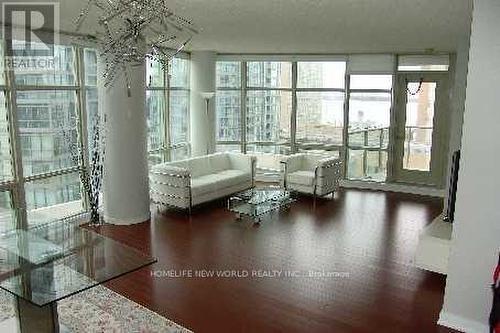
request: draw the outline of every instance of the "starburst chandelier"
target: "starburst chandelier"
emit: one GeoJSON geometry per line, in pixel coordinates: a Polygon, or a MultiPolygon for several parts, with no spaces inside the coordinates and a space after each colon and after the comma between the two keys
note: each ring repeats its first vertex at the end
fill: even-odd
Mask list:
{"type": "Polygon", "coordinates": [[[90,38],[98,45],[100,57],[104,60],[105,66],[103,73],[104,83],[106,87],[110,86],[118,76],[125,75],[128,90],[130,96],[130,87],[129,72],[131,67],[142,65],[146,59],[157,61],[166,70],[172,58],[184,49],[198,31],[191,21],[175,14],[168,6],[166,0],[87,0],[86,5],[81,11],[75,23],[77,32],[81,30],[87,18],[92,15],[97,15],[97,31],[90,38]]]}

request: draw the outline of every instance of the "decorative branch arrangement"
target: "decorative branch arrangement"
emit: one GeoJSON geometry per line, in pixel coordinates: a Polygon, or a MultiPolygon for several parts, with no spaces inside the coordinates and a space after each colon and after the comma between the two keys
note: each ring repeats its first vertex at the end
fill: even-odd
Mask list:
{"type": "Polygon", "coordinates": [[[96,28],[96,32],[87,38],[98,45],[100,56],[104,63],[103,74],[105,86],[111,85],[118,75],[125,75],[129,95],[130,97],[130,88],[129,71],[130,67],[141,65],[146,58],[159,62],[166,70],[171,59],[180,52],[198,31],[190,20],[177,15],[170,9],[166,0],[86,0],[86,4],[75,21],[76,32],[80,30],[88,17],[93,18],[97,16],[97,22],[92,22],[88,25],[96,28]]]}
{"type": "Polygon", "coordinates": [[[102,188],[104,173],[105,147],[105,136],[103,135],[105,126],[105,117],[103,121],[99,115],[94,115],[90,121],[91,123],[89,127],[90,131],[88,146],[88,165],[85,157],[85,153],[82,148],[72,136],[72,131],[62,127],[63,136],[65,140],[69,145],[69,149],[72,161],[76,165],[80,166],[79,171],[80,180],[88,203],[88,210],[90,214],[90,224],[97,225],[101,224],[102,220],[99,212],[100,202],[100,193],[102,188]]]}

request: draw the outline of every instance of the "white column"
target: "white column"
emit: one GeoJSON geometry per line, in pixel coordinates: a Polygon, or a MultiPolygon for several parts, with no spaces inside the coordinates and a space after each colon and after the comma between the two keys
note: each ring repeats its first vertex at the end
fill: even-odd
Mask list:
{"type": "Polygon", "coordinates": [[[500,180],[499,175],[500,153],[500,113],[497,108],[500,103],[500,0],[476,0],[474,4],[470,45],[466,99],[462,143],[462,156],[458,183],[457,202],[452,244],[443,310],[440,317],[440,323],[446,326],[453,327],[465,332],[487,332],[488,318],[492,302],[492,293],[490,287],[494,267],[497,263],[500,241],[500,180]]]}
{"type": "Polygon", "coordinates": [[[216,84],[215,79],[216,53],[211,51],[200,51],[191,53],[191,93],[190,116],[191,150],[193,156],[200,156],[215,152],[215,133],[216,129],[215,122],[215,97],[209,101],[209,105],[208,118],[206,112],[206,104],[204,99],[202,98],[201,93],[206,92],[215,92],[216,84]]]}
{"type": "Polygon", "coordinates": [[[104,218],[107,223],[126,225],[147,221],[150,217],[149,185],[148,180],[146,110],[145,98],[145,65],[130,69],[130,97],[128,93],[126,80],[122,72],[111,87],[105,88],[100,85],[100,96],[101,110],[106,118],[106,144],[104,190],[104,218]]]}

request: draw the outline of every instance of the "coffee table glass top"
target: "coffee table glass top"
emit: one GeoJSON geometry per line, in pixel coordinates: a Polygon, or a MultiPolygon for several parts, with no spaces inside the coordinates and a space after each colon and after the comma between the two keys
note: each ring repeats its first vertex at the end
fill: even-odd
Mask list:
{"type": "Polygon", "coordinates": [[[244,191],[237,194],[230,198],[228,204],[228,209],[233,212],[254,218],[289,205],[295,201],[291,196],[289,192],[278,187],[266,187],[262,188],[256,188],[244,191]]]}
{"type": "MultiPolygon", "coordinates": [[[[71,221],[60,220],[46,225],[27,230],[20,229],[7,231],[0,234],[0,287],[5,290],[36,305],[43,306],[62,299],[153,263],[155,259],[123,244],[102,236],[92,231],[79,227],[75,220],[71,221]]],[[[12,215],[18,215],[19,211],[12,215]]]]}

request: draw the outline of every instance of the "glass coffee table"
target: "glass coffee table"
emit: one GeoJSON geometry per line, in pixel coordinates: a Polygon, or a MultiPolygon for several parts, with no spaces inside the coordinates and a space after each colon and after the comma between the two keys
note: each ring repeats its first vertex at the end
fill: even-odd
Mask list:
{"type": "Polygon", "coordinates": [[[277,187],[266,187],[262,188],[254,188],[236,194],[229,198],[228,203],[228,210],[237,214],[237,219],[241,220],[244,215],[252,219],[255,223],[260,224],[262,216],[276,210],[284,209],[288,209],[295,200],[291,197],[290,192],[277,187]]]}
{"type": "MultiPolygon", "coordinates": [[[[0,288],[16,296],[17,328],[22,332],[52,333],[68,331],[58,323],[57,301],[137,270],[156,262],[155,259],[132,248],[79,226],[80,222],[85,221],[83,216],[68,220],[56,220],[50,223],[32,228],[21,229],[9,228],[0,232],[0,288]]],[[[29,216],[26,211],[15,210],[8,212],[0,212],[0,221],[6,222],[10,216],[15,219],[21,214],[29,216]]]]}

